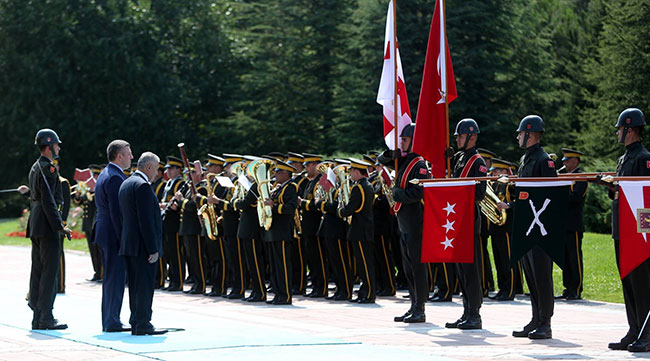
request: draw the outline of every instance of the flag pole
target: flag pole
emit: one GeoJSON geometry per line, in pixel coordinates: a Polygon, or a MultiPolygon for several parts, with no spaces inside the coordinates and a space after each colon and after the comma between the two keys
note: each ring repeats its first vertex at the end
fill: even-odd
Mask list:
{"type": "Polygon", "coordinates": [[[409,182],[413,184],[438,183],[449,183],[467,181],[474,181],[478,182],[485,181],[495,181],[503,183],[534,182],[559,182],[566,181],[575,182],[584,181],[609,183],[621,181],[650,181],[650,177],[646,176],[610,176],[611,172],[607,172],[602,174],[596,174],[592,173],[582,176],[578,174],[554,177],[533,177],[523,178],[515,176],[496,176],[474,177],[447,179],[442,178],[434,179],[414,179],[409,182]]]}
{"type": "Polygon", "coordinates": [[[392,53],[393,51],[394,73],[394,98],[393,102],[394,114],[394,144],[395,148],[394,159],[395,174],[397,175],[398,169],[398,152],[400,152],[398,144],[398,134],[399,129],[398,122],[398,98],[397,81],[398,77],[397,70],[397,51],[396,28],[396,0],[392,0],[393,20],[393,37],[392,42],[393,46],[392,53]]]}
{"type": "MultiPolygon", "coordinates": [[[[451,171],[451,159],[446,155],[446,150],[450,148],[450,138],[449,133],[450,129],[449,118],[449,106],[447,94],[446,90],[444,94],[443,93],[445,104],[445,130],[446,146],[445,150],[446,166],[447,171],[446,177],[449,178],[452,176],[451,171]]],[[[443,23],[443,29],[445,30],[444,39],[444,49],[440,49],[441,56],[446,56],[447,48],[446,25],[446,9],[444,0],[440,0],[442,4],[441,9],[442,14],[441,19],[443,23]]],[[[445,88],[447,91],[448,81],[446,74],[446,68],[447,64],[445,62],[445,88]]]]}

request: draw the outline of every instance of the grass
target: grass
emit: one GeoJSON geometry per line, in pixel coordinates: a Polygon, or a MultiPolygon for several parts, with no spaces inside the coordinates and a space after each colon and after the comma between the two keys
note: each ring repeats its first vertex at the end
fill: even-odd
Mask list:
{"type": "MultiPolygon", "coordinates": [[[[583,281],[584,285],[583,298],[593,300],[610,302],[623,303],[623,299],[620,280],[616,264],[613,242],[610,235],[591,233],[585,233],[583,239],[584,273],[583,281]]],[[[0,245],[30,246],[32,242],[28,238],[6,236],[7,233],[19,230],[18,219],[0,219],[0,245]]],[[[69,249],[88,252],[86,239],[74,239],[65,242],[64,249],[69,249]]],[[[561,269],[554,264],[554,287],[557,295],[563,290],[561,269]]],[[[493,266],[494,277],[496,281],[496,272],[493,266]]],[[[491,245],[488,249],[491,255],[491,245]]]]}

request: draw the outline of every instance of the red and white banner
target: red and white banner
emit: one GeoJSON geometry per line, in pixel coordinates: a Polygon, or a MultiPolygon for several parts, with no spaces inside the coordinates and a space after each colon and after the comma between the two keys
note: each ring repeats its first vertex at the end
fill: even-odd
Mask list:
{"type": "Polygon", "coordinates": [[[386,144],[389,149],[396,149],[395,140],[395,109],[394,105],[395,99],[395,87],[397,82],[397,136],[399,137],[403,128],[412,122],[410,109],[408,101],[398,45],[393,46],[394,39],[398,39],[394,35],[393,1],[390,1],[388,9],[386,23],[384,50],[384,61],[380,83],[376,101],[383,106],[383,119],[384,137],[386,144]],[[397,61],[397,70],[395,70],[395,61],[397,61]],[[395,78],[395,71],[397,71],[397,80],[395,78]]]}
{"type": "Polygon", "coordinates": [[[424,217],[421,262],[426,263],[473,263],[474,221],[474,202],[476,185],[475,181],[455,181],[457,182],[429,183],[424,183],[424,217]]]}
{"type": "Polygon", "coordinates": [[[634,181],[620,181],[619,186],[619,262],[621,279],[625,278],[629,273],[650,257],[650,245],[648,232],[650,231],[650,182],[634,181]]]}
{"type": "Polygon", "coordinates": [[[413,152],[422,156],[431,163],[433,178],[445,178],[446,162],[444,153],[449,135],[447,131],[447,121],[445,111],[445,103],[450,103],[457,98],[457,94],[449,49],[447,42],[445,27],[444,0],[437,0],[431,24],[417,114],[415,131],[413,141],[413,152]]]}

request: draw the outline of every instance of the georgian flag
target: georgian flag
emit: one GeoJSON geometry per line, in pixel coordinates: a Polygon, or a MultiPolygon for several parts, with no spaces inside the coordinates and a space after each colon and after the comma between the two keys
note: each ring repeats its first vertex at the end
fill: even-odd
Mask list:
{"type": "Polygon", "coordinates": [[[619,186],[619,256],[620,276],[622,280],[633,270],[650,257],[650,237],[647,232],[650,232],[650,182],[636,181],[620,181],[619,186]]]}
{"type": "Polygon", "coordinates": [[[394,32],[393,5],[393,1],[390,1],[388,9],[386,23],[384,50],[384,61],[381,78],[376,101],[383,106],[383,121],[384,137],[386,144],[389,149],[396,149],[395,140],[394,110],[395,86],[395,59],[397,59],[397,120],[398,124],[397,134],[398,138],[403,128],[412,122],[410,109],[407,96],[400,55],[398,46],[393,47],[394,32]]]}
{"type": "Polygon", "coordinates": [[[421,262],[426,263],[473,263],[474,221],[474,204],[476,184],[474,181],[455,181],[440,183],[424,183],[424,214],[422,248],[422,255],[421,262]]]}

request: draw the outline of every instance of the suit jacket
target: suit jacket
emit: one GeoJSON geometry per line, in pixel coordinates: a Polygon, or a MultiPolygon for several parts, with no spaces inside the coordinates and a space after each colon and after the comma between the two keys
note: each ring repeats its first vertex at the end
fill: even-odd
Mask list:
{"type": "Polygon", "coordinates": [[[126,177],[121,169],[110,162],[102,171],[98,177],[95,189],[95,201],[97,209],[94,241],[98,244],[105,247],[112,246],[118,248],[122,231],[122,223],[118,195],[119,190],[126,177]]]}
{"type": "Polygon", "coordinates": [[[158,252],[162,257],[162,220],[158,204],[158,200],[153,190],[149,184],[140,173],[135,173],[121,184],[118,196],[123,222],[120,243],[119,255],[124,256],[147,256],[158,252]]]}
{"type": "Polygon", "coordinates": [[[64,228],[59,208],[63,204],[63,200],[60,181],[58,172],[50,160],[43,156],[41,156],[32,166],[29,173],[30,195],[30,214],[26,234],[28,238],[34,236],[41,237],[50,236],[64,228]]]}

